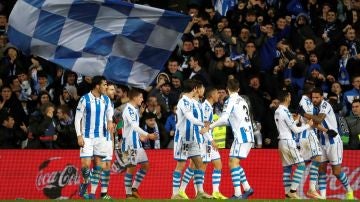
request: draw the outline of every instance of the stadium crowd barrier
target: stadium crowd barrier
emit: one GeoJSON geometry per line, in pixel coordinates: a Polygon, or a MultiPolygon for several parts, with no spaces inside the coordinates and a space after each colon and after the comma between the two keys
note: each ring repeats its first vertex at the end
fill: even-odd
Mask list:
{"type": "MultiPolygon", "coordinates": [[[[46,199],[51,198],[55,199],[78,198],[77,192],[80,181],[80,168],[79,151],[75,150],[0,150],[0,182],[1,186],[0,193],[0,199],[46,199]]],[[[280,199],[284,198],[284,190],[282,180],[282,169],[279,155],[277,150],[257,149],[253,149],[246,160],[240,161],[246,173],[248,181],[255,191],[254,195],[250,198],[257,199],[280,199]]],[[[150,165],[150,169],[139,189],[139,192],[143,198],[152,199],[159,199],[170,198],[172,189],[172,173],[176,163],[172,158],[173,150],[147,150],[150,165]]],[[[360,151],[351,151],[349,150],[344,152],[343,170],[348,174],[349,180],[354,190],[356,198],[360,198],[360,151]]],[[[125,197],[123,181],[124,176],[119,167],[113,163],[109,188],[109,193],[114,199],[125,197]]],[[[226,196],[231,196],[233,191],[228,164],[228,150],[220,150],[222,157],[223,165],[220,189],[226,196]]],[[[327,190],[328,198],[343,198],[345,192],[342,186],[331,173],[330,167],[328,167],[328,176],[327,190]]],[[[212,166],[210,165],[206,171],[205,182],[205,191],[212,193],[211,178],[212,166]]],[[[301,196],[305,198],[304,194],[308,188],[308,170],[307,170],[303,181],[298,189],[301,196]]],[[[194,197],[194,190],[193,185],[191,182],[188,187],[187,192],[190,197],[194,197]]]]}

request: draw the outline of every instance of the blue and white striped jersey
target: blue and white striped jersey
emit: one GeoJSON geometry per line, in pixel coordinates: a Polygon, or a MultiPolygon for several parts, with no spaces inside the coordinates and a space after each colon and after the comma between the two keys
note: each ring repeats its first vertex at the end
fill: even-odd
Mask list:
{"type": "MultiPolygon", "coordinates": [[[[338,126],[336,116],[331,105],[327,101],[323,100],[320,105],[319,108],[319,114],[324,114],[326,115],[324,120],[322,121],[321,125],[327,129],[330,129],[336,131],[338,134],[338,126]]],[[[335,137],[330,137],[325,133],[319,131],[320,135],[320,137],[319,141],[321,145],[328,145],[333,144],[337,141],[334,141],[340,138],[339,134],[335,137]]]]}
{"type": "Polygon", "coordinates": [[[311,127],[307,124],[303,125],[300,127],[296,126],[296,123],[293,118],[292,115],[286,106],[282,105],[279,105],[279,106],[275,112],[274,117],[277,128],[279,134],[278,139],[285,140],[295,140],[296,138],[296,134],[297,134],[311,127]]]}
{"type": "MultiPolygon", "coordinates": [[[[301,107],[304,111],[307,114],[314,115],[316,112],[316,110],[311,100],[308,96],[304,95],[303,95],[299,103],[299,107],[301,107]]],[[[311,128],[309,128],[309,129],[300,133],[299,136],[301,138],[308,138],[310,132],[316,133],[315,129],[311,128]]],[[[306,123],[308,121],[305,117],[301,117],[302,123],[306,123]]]]}
{"type": "Polygon", "coordinates": [[[121,147],[122,151],[127,151],[131,149],[137,149],[142,147],[142,145],[140,141],[140,135],[148,135],[148,132],[147,132],[140,128],[139,124],[140,120],[139,112],[137,108],[135,108],[132,104],[128,103],[127,103],[124,109],[122,116],[124,124],[123,129],[123,138],[122,145],[121,147]]]}
{"type": "MultiPolygon", "coordinates": [[[[210,104],[208,100],[206,100],[202,103],[202,107],[204,122],[207,121],[211,123],[213,122],[213,108],[211,104],[210,104]]],[[[212,130],[209,130],[208,132],[203,135],[205,139],[205,141],[212,141],[213,139],[212,134],[212,130]]]]}
{"type": "MultiPolygon", "coordinates": [[[[195,118],[203,123],[204,122],[203,118],[203,114],[202,109],[201,102],[197,100],[193,99],[192,99],[194,106],[193,110],[193,114],[195,118]]],[[[202,134],[200,134],[200,130],[202,129],[202,126],[196,125],[194,125],[194,137],[196,142],[199,143],[204,143],[204,138],[202,134]]]]}
{"type": "Polygon", "coordinates": [[[177,107],[176,114],[177,118],[176,129],[174,140],[176,142],[180,142],[178,141],[182,138],[184,142],[188,142],[186,143],[197,141],[194,137],[194,125],[203,126],[204,124],[196,118],[194,117],[193,112],[194,108],[194,104],[191,98],[190,98],[185,95],[183,95],[178,102],[177,107]]]}
{"type": "Polygon", "coordinates": [[[232,93],[229,97],[224,104],[224,108],[220,118],[209,126],[212,128],[229,123],[232,129],[235,139],[240,143],[250,143],[254,142],[254,136],[253,131],[248,105],[244,99],[236,93],[232,93]]]}
{"type": "Polygon", "coordinates": [[[86,138],[94,138],[105,137],[107,134],[107,122],[112,120],[113,115],[114,111],[113,106],[109,97],[105,95],[101,95],[101,96],[97,98],[90,92],[81,97],[77,107],[75,118],[75,127],[77,135],[81,135],[86,138]]]}

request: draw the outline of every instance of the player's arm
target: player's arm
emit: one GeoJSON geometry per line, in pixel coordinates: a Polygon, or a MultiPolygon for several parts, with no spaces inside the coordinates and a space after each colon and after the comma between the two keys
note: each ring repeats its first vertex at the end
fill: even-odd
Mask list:
{"type": "Polygon", "coordinates": [[[297,133],[299,133],[310,128],[313,124],[313,121],[310,119],[306,124],[299,127],[297,126],[295,121],[293,119],[291,115],[285,114],[281,114],[286,118],[284,119],[286,123],[292,132],[297,133]]]}
{"type": "Polygon", "coordinates": [[[192,106],[192,103],[186,101],[182,101],[182,103],[178,106],[184,114],[186,118],[187,119],[192,123],[195,125],[202,126],[204,126],[204,123],[203,123],[193,116],[191,104],[192,106]]]}
{"type": "Polygon", "coordinates": [[[114,109],[113,105],[110,100],[109,98],[107,99],[108,105],[108,106],[105,113],[106,113],[107,126],[107,130],[112,134],[113,134],[114,130],[113,115],[114,117],[114,109]]]}
{"type": "Polygon", "coordinates": [[[76,110],[75,119],[74,121],[75,129],[77,136],[78,145],[81,147],[83,147],[85,143],[83,137],[82,138],[81,128],[81,124],[82,118],[84,114],[85,110],[85,99],[82,97],[79,102],[76,110]]]}
{"type": "Polygon", "coordinates": [[[234,106],[234,104],[228,100],[228,103],[222,113],[219,119],[213,123],[211,125],[210,123],[210,128],[212,129],[218,126],[227,125],[228,123],[228,121],[230,114],[231,111],[234,106]]]}
{"type": "Polygon", "coordinates": [[[81,129],[81,121],[85,111],[85,99],[83,98],[81,98],[76,109],[75,119],[74,122],[76,133],[78,137],[81,136],[82,136],[81,129]]]}
{"type": "Polygon", "coordinates": [[[308,120],[312,119],[315,123],[319,124],[320,123],[325,119],[326,115],[327,114],[321,113],[320,113],[317,115],[306,114],[305,112],[304,117],[308,119],[308,120]]]}
{"type": "Polygon", "coordinates": [[[128,109],[125,109],[124,113],[123,114],[124,123],[126,120],[128,124],[129,123],[132,129],[138,133],[140,135],[142,135],[147,136],[149,133],[145,131],[140,127],[139,126],[136,120],[136,116],[131,116],[129,112],[128,114],[128,109]]]}

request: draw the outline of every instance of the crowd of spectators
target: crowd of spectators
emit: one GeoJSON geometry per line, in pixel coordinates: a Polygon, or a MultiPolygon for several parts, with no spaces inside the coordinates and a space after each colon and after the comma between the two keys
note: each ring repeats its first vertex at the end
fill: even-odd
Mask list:
{"type": "MultiPolygon", "coordinates": [[[[340,133],[343,137],[345,148],[360,149],[360,24],[360,1],[342,0],[237,0],[233,7],[220,8],[211,1],[190,0],[186,12],[192,19],[185,31],[181,41],[152,85],[144,91],[145,101],[139,110],[142,116],[141,127],[151,133],[156,131],[159,135],[159,140],[144,143],[144,148],[172,148],[175,129],[176,117],[175,113],[177,101],[181,95],[183,81],[187,79],[198,79],[207,87],[213,86],[219,90],[220,98],[214,107],[215,113],[220,116],[227,94],[225,85],[228,78],[237,78],[241,84],[241,93],[249,102],[255,130],[257,135],[256,148],[277,148],[277,132],[273,118],[273,114],[278,105],[277,94],[280,89],[288,89],[292,94],[292,103],[290,109],[295,113],[305,84],[313,85],[322,89],[338,116],[340,133]]],[[[0,4],[0,80],[0,148],[77,148],[73,119],[78,99],[90,90],[91,77],[84,76],[67,70],[34,55],[25,56],[15,47],[8,44],[6,33],[8,13],[12,5],[0,4]]],[[[128,100],[127,93],[130,87],[123,85],[116,85],[116,93],[113,100],[116,107],[117,133],[121,135],[121,109],[128,100]]],[[[225,133],[227,145],[231,145],[232,135],[228,127],[225,133]]]]}

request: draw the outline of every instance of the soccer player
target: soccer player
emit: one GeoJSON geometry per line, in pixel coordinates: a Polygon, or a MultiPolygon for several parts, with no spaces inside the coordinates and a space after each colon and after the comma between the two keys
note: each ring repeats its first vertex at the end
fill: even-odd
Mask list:
{"type": "Polygon", "coordinates": [[[145,152],[140,141],[144,141],[148,138],[154,140],[156,137],[156,135],[152,133],[148,133],[139,127],[139,122],[140,118],[139,113],[139,108],[143,101],[143,94],[138,90],[133,88],[129,91],[128,95],[130,100],[126,105],[123,112],[122,117],[124,122],[123,131],[123,139],[121,147],[123,154],[124,161],[125,161],[127,166],[126,171],[124,178],[125,190],[126,194],[126,198],[140,198],[138,191],[140,184],[144,178],[149,168],[149,164],[147,156],[145,152]],[[136,170],[137,163],[141,165],[140,169],[136,172],[134,183],[133,180],[133,176],[136,170]]]}
{"type": "Polygon", "coordinates": [[[112,122],[113,112],[113,108],[109,97],[105,95],[107,87],[106,79],[102,76],[94,76],[92,83],[92,90],[88,93],[82,96],[78,104],[75,117],[75,128],[76,130],[78,143],[80,147],[81,168],[83,180],[83,184],[80,184],[79,195],[84,198],[95,199],[95,193],[97,188],[102,167],[102,160],[106,155],[106,135],[113,132],[113,126],[112,122]],[[91,177],[90,176],[90,167],[92,157],[94,161],[94,165],[91,177]],[[91,189],[90,194],[87,194],[87,188],[90,180],[91,184],[91,189]]]}
{"type": "Polygon", "coordinates": [[[177,162],[176,168],[173,173],[173,188],[172,199],[182,199],[186,198],[180,195],[179,196],[179,191],[181,179],[181,172],[185,167],[187,158],[190,158],[193,162],[195,166],[194,175],[195,184],[197,188],[197,199],[207,199],[212,197],[204,192],[203,187],[203,181],[204,177],[203,164],[201,157],[201,153],[200,144],[202,141],[201,133],[206,130],[201,129],[199,133],[193,132],[199,129],[198,126],[204,126],[206,125],[194,116],[195,104],[192,99],[197,92],[198,81],[189,79],[184,82],[184,93],[177,105],[176,113],[178,120],[176,126],[176,130],[174,140],[174,158],[177,162]]]}
{"type": "MultiPolygon", "coordinates": [[[[204,142],[202,145],[202,160],[204,164],[203,169],[205,173],[205,171],[208,163],[212,161],[214,168],[212,175],[212,179],[213,191],[212,196],[216,199],[228,199],[224,195],[219,192],[219,186],[221,179],[221,174],[222,164],[219,152],[218,152],[216,143],[213,139],[211,132],[204,133],[204,142]]],[[[201,107],[202,108],[203,118],[204,121],[208,121],[209,123],[213,122],[213,109],[212,105],[217,102],[219,98],[219,94],[216,88],[208,88],[205,96],[206,98],[201,107]]],[[[193,175],[193,171],[194,167],[192,162],[190,162],[190,166],[186,170],[184,174],[179,192],[180,195],[184,196],[183,198],[187,197],[185,193],[186,186],[190,180],[193,175]]]]}
{"type": "Polygon", "coordinates": [[[240,89],[239,86],[239,81],[235,79],[229,79],[227,83],[227,90],[229,93],[229,97],[226,101],[224,105],[224,109],[219,119],[215,122],[210,125],[210,129],[221,125],[225,125],[229,123],[232,129],[234,136],[234,140],[231,147],[229,155],[229,164],[231,171],[231,175],[235,193],[232,198],[235,199],[245,199],[252,195],[254,191],[250,186],[246,178],[245,171],[240,165],[240,160],[245,159],[248,155],[254,143],[254,137],[252,125],[249,113],[249,109],[246,102],[238,93],[240,89]],[[244,193],[241,192],[240,183],[243,185],[244,193]]]}
{"type": "Polygon", "coordinates": [[[341,171],[341,167],[343,156],[343,145],[342,141],[338,132],[338,126],[335,114],[332,107],[328,102],[323,99],[323,93],[321,89],[316,88],[312,92],[311,96],[313,104],[316,108],[313,118],[314,122],[319,125],[316,125],[319,130],[320,136],[320,141],[322,149],[323,154],[321,160],[322,162],[319,168],[319,187],[320,193],[323,198],[326,198],[326,179],[327,163],[329,162],[332,167],[332,172],[342,184],[346,191],[345,199],[354,199],[353,191],[349,183],[347,175],[341,171]]]}
{"type": "MultiPolygon", "coordinates": [[[[107,132],[106,141],[107,154],[105,158],[102,159],[103,163],[103,167],[100,178],[101,186],[101,198],[104,199],[112,199],[110,198],[112,197],[107,194],[110,177],[110,171],[112,162],[114,146],[114,134],[112,133],[107,132]]],[[[108,83],[107,86],[106,95],[110,98],[111,102],[112,107],[113,106],[115,94],[115,85],[112,83],[108,83]]]]}
{"type": "MultiPolygon", "coordinates": [[[[304,130],[300,135],[300,151],[301,155],[305,161],[310,161],[310,172],[309,189],[307,195],[312,198],[318,199],[322,199],[321,195],[316,191],[316,187],[318,178],[318,172],[321,160],[322,151],[317,135],[315,128],[309,128],[308,130],[304,130]]],[[[311,84],[305,84],[303,89],[304,93],[300,101],[299,106],[299,113],[302,117],[302,121],[300,121],[304,123],[308,121],[307,120],[311,119],[314,112],[314,107],[311,100],[311,92],[315,86],[311,84]]]]}
{"type": "MultiPolygon", "coordinates": [[[[212,196],[216,199],[228,199],[219,191],[219,187],[221,180],[221,174],[222,164],[219,151],[210,131],[204,135],[205,139],[205,143],[203,149],[205,154],[203,157],[204,167],[206,168],[207,164],[211,161],[214,168],[212,174],[212,185],[213,189],[212,196]]],[[[202,105],[202,109],[203,113],[204,121],[213,122],[213,107],[212,107],[214,103],[218,102],[219,98],[219,94],[216,88],[208,88],[205,95],[206,98],[202,105]]]]}
{"type": "MultiPolygon", "coordinates": [[[[196,84],[196,90],[194,94],[192,99],[193,105],[193,116],[199,120],[199,121],[203,122],[203,116],[200,99],[203,97],[204,93],[204,87],[201,82],[197,81],[199,80],[193,80],[196,84]]],[[[185,190],[189,182],[193,176],[195,167],[194,163],[190,160],[189,166],[187,168],[184,173],[179,190],[179,195],[184,199],[188,199],[188,197],[186,193],[185,194],[185,190]]],[[[199,137],[198,141],[202,153],[202,146],[204,143],[204,138],[203,136],[199,134],[201,129],[201,126],[194,125],[193,130],[194,136],[199,137]]],[[[197,194],[197,188],[195,183],[195,191],[197,194]]],[[[205,172],[204,167],[200,168],[205,172]]],[[[203,153],[200,155],[203,156],[203,153]]]]}
{"type": "MultiPolygon", "coordinates": [[[[280,143],[278,145],[280,153],[283,169],[283,181],[285,190],[286,198],[295,199],[301,199],[296,192],[300,182],[302,180],[305,167],[304,161],[297,147],[293,133],[295,134],[299,133],[308,129],[313,125],[313,121],[311,119],[305,124],[298,128],[296,125],[298,121],[294,121],[293,117],[288,108],[290,104],[291,100],[291,94],[287,91],[280,91],[279,94],[280,105],[275,112],[274,117],[275,121],[279,134],[278,138],[280,143]],[[297,167],[293,175],[292,180],[291,179],[292,166],[297,166],[297,167]]],[[[300,118],[300,116],[297,117],[300,118]]]]}

